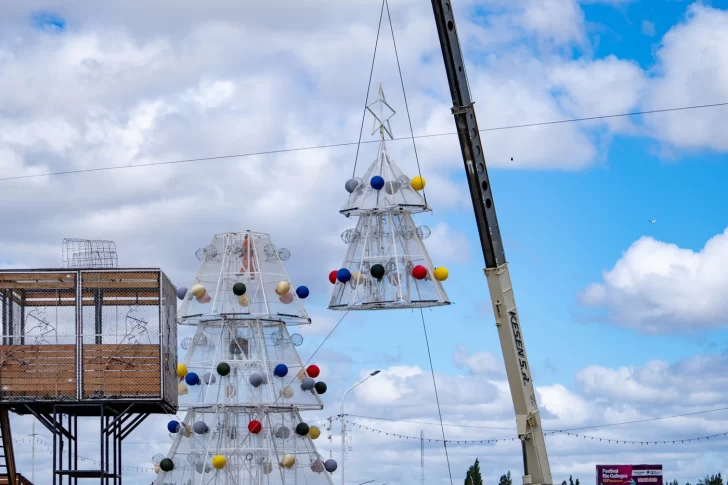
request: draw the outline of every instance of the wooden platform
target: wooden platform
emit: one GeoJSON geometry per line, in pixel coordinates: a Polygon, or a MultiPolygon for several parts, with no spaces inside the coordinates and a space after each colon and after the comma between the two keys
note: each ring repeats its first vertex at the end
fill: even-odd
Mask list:
{"type": "Polygon", "coordinates": [[[93,306],[98,304],[98,293],[102,292],[102,305],[108,306],[128,305],[132,303],[136,305],[160,305],[160,272],[148,270],[122,271],[48,271],[40,272],[36,270],[8,272],[0,270],[0,291],[5,291],[14,302],[20,305],[35,307],[77,306],[76,296],[79,289],[78,275],[81,274],[80,288],[82,306],[93,306]]]}
{"type": "Polygon", "coordinates": [[[57,400],[96,399],[106,397],[119,398],[162,397],[160,346],[152,345],[85,344],[81,348],[81,367],[77,368],[76,345],[22,345],[0,346],[0,402],[13,402],[33,400],[57,400]],[[77,370],[80,370],[81,386],[79,397],[77,370]]]}

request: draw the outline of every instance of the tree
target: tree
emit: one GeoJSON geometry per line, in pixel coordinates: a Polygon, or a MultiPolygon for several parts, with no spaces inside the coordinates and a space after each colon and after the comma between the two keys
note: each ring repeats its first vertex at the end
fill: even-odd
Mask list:
{"type": "Polygon", "coordinates": [[[720,472],[716,475],[707,475],[702,479],[697,482],[697,485],[723,485],[723,480],[720,472]]]}
{"type": "Polygon", "coordinates": [[[562,481],[562,485],[580,485],[580,482],[578,478],[575,481],[571,475],[570,474],[568,484],[566,480],[562,481]]]}
{"type": "Polygon", "coordinates": [[[502,475],[499,480],[499,485],[512,485],[511,472],[509,471],[508,470],[507,474],[502,475]]]}
{"type": "Polygon", "coordinates": [[[465,480],[465,485],[483,485],[482,477],[479,466],[479,461],[480,460],[476,459],[475,463],[468,469],[465,480]]]}

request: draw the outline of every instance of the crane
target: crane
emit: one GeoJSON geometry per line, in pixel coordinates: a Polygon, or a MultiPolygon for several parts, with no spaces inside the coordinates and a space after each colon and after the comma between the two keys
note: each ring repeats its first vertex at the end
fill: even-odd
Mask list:
{"type": "Polygon", "coordinates": [[[516,417],[517,432],[522,445],[524,473],[523,485],[552,485],[552,479],[539,412],[524,342],[523,331],[517,310],[498,222],[475,113],[471,97],[452,7],[452,0],[431,0],[453,103],[452,111],[456,125],[480,239],[486,265],[485,270],[516,417]]]}

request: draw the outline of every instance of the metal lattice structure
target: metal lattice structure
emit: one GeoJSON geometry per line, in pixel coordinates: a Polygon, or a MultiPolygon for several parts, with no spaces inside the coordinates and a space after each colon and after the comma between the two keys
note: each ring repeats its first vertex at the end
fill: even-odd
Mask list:
{"type": "Polygon", "coordinates": [[[103,269],[118,268],[118,259],[115,242],[106,240],[87,240],[83,239],[65,238],[62,243],[62,268],[103,269]]]}
{"type": "Polygon", "coordinates": [[[77,478],[110,478],[106,483],[121,484],[121,439],[150,414],[175,412],[177,408],[176,346],[176,289],[160,269],[117,269],[110,270],[86,269],[30,270],[0,270],[0,322],[2,329],[0,352],[0,404],[19,414],[33,414],[54,436],[54,456],[53,483],[70,483],[77,478]],[[78,454],[78,417],[98,417],[102,423],[100,470],[78,470],[78,460],[72,461],[69,454],[78,454]]]}
{"type": "Polygon", "coordinates": [[[334,310],[371,310],[432,307],[450,304],[449,298],[435,272],[435,268],[423,242],[432,234],[429,227],[415,224],[412,215],[430,210],[423,195],[413,187],[412,180],[404,174],[387,152],[385,137],[392,137],[389,121],[394,112],[387,102],[380,84],[377,99],[367,107],[374,118],[374,133],[379,131],[381,139],[376,159],[367,169],[363,178],[354,177],[345,184],[351,195],[340,212],[345,216],[358,218],[356,226],[345,231],[341,236],[348,249],[331,295],[328,308],[334,310]],[[385,117],[385,110],[391,113],[385,117]],[[375,104],[379,110],[372,109],[375,104]]]}
{"type": "Polygon", "coordinates": [[[282,281],[290,281],[283,264],[291,255],[286,248],[277,248],[268,234],[249,232],[215,234],[210,243],[196,252],[200,265],[194,280],[179,309],[180,324],[196,324],[203,320],[224,316],[229,319],[259,319],[283,322],[288,326],[305,325],[310,324],[310,319],[297,294],[292,290],[284,297],[276,293],[276,285],[282,281]],[[247,292],[241,297],[233,292],[234,283],[244,283],[247,292]],[[191,293],[196,284],[202,286],[206,296],[196,297],[191,293]]]}
{"type": "Polygon", "coordinates": [[[181,380],[178,387],[180,407],[187,410],[182,422],[171,421],[168,426],[173,440],[167,456],[155,455],[152,459],[158,473],[154,485],[283,485],[288,484],[333,485],[330,473],[337,468],[334,461],[324,459],[317,451],[313,441],[321,434],[317,427],[307,425],[299,412],[324,408],[318,393],[326,392],[326,384],[317,380],[319,369],[305,368],[295,348],[304,341],[300,334],[289,334],[289,327],[311,323],[301,301],[308,296],[308,288],[292,286],[282,263],[290,258],[290,251],[275,246],[267,233],[243,232],[216,234],[210,243],[195,253],[201,264],[189,289],[180,288],[180,324],[195,326],[195,333],[181,342],[186,351],[179,370],[181,380]]]}

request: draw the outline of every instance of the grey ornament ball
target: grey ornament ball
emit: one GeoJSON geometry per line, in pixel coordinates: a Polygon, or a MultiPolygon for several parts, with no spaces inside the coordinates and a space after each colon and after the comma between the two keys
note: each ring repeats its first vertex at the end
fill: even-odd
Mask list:
{"type": "Polygon", "coordinates": [[[208,429],[209,429],[206,423],[202,421],[198,421],[193,424],[193,429],[196,434],[203,434],[207,433],[208,429]]]}
{"type": "Polygon", "coordinates": [[[336,461],[332,459],[328,459],[324,464],[325,469],[330,473],[332,473],[336,470],[338,466],[336,461]]]}
{"type": "Polygon", "coordinates": [[[208,464],[206,464],[202,461],[200,461],[195,464],[195,468],[197,472],[198,473],[202,474],[204,470],[204,473],[209,473],[211,470],[211,466],[208,464]]]}
{"type": "Polygon", "coordinates": [[[399,182],[395,181],[390,181],[386,182],[384,187],[387,194],[392,195],[396,194],[398,192],[399,188],[399,182]]]}
{"type": "Polygon", "coordinates": [[[290,435],[290,430],[288,427],[284,426],[280,426],[274,433],[275,437],[281,439],[287,439],[290,435]]]}
{"type": "Polygon", "coordinates": [[[183,287],[179,287],[181,288],[177,288],[176,292],[177,298],[183,301],[188,291],[187,288],[183,287]]]}
{"type": "Polygon", "coordinates": [[[346,189],[348,193],[353,193],[356,189],[358,186],[360,182],[355,178],[353,178],[348,180],[345,184],[345,189],[346,189]]]}
{"type": "Polygon", "coordinates": [[[264,376],[259,373],[254,373],[249,377],[249,381],[252,386],[257,388],[258,387],[264,383],[264,376]]]}
{"type": "Polygon", "coordinates": [[[315,386],[315,379],[314,379],[310,377],[306,377],[302,380],[301,384],[301,388],[305,391],[308,391],[312,390],[315,386]]]}
{"type": "Polygon", "coordinates": [[[203,375],[202,381],[206,384],[208,385],[216,383],[216,377],[213,373],[208,372],[203,375]]]}

